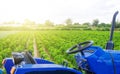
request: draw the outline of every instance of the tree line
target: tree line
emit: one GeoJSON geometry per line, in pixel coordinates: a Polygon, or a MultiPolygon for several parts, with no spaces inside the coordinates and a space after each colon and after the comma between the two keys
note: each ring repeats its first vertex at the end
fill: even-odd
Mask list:
{"type": "MultiPolygon", "coordinates": [[[[103,28],[112,26],[111,25],[111,23],[103,23],[105,22],[100,23],[99,19],[95,19],[91,22],[93,23],[87,22],[80,24],[79,22],[75,22],[73,23],[72,19],[69,18],[65,20],[64,23],[60,24],[56,24],[53,22],[49,20],[46,20],[43,24],[37,23],[28,19],[24,20],[24,22],[22,24],[24,26],[40,26],[38,27],[45,26],[51,27],[58,26],[69,26],[67,27],[72,26],[78,26],[85,27],[83,26],[88,27],[98,27],[102,28],[103,26],[103,28]]],[[[20,24],[19,22],[11,21],[7,22],[3,22],[3,24],[10,24],[8,25],[13,24],[20,24]]],[[[115,29],[116,28],[120,28],[120,22],[118,21],[116,21],[115,29]]]]}
{"type": "MultiPolygon", "coordinates": [[[[53,22],[49,20],[46,20],[45,23],[41,24],[38,24],[36,25],[43,26],[57,26],[55,25],[60,26],[77,26],[75,25],[79,26],[83,26],[94,27],[110,27],[111,25],[111,23],[103,23],[105,22],[100,23],[99,19],[95,19],[91,22],[93,23],[87,22],[81,24],[78,22],[73,23],[72,19],[69,18],[65,20],[64,23],[60,24],[56,24],[53,22]]],[[[23,25],[33,26],[37,24],[36,23],[33,21],[31,21],[27,19],[27,20],[24,21],[23,25]]],[[[120,28],[120,22],[118,21],[116,21],[115,29],[116,28],[120,28]]]]}

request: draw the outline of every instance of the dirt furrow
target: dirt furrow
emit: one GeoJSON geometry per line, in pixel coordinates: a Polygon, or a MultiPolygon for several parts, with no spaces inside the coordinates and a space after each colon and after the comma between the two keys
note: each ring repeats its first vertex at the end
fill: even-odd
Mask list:
{"type": "Polygon", "coordinates": [[[47,48],[45,47],[43,47],[43,49],[46,53],[47,54],[48,54],[52,62],[54,60],[53,57],[52,58],[47,48]]]}
{"type": "Polygon", "coordinates": [[[34,53],[34,57],[40,57],[40,56],[37,46],[36,39],[34,37],[33,41],[33,45],[34,53]]]}

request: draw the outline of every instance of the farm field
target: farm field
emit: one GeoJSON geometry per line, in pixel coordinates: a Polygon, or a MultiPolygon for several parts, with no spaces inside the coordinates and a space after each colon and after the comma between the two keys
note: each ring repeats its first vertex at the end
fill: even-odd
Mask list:
{"type": "MultiPolygon", "coordinates": [[[[66,50],[73,46],[74,45],[85,41],[92,40],[94,41],[94,45],[101,46],[103,48],[105,48],[106,42],[108,41],[109,37],[109,32],[107,31],[89,31],[71,30],[51,30],[47,31],[45,30],[43,31],[26,31],[16,32],[0,38],[0,62],[2,62],[2,58],[3,59],[7,57],[11,57],[11,53],[14,52],[21,52],[26,50],[31,51],[34,56],[37,57],[43,57],[43,58],[54,62],[58,64],[61,64],[64,60],[68,61],[68,65],[71,67],[76,67],[76,65],[75,60],[73,55],[70,55],[66,54],[66,50]],[[38,54],[36,55],[34,54],[38,54]]],[[[120,31],[116,32],[115,31],[113,40],[115,43],[115,49],[120,49],[120,31]]],[[[0,37],[3,33],[6,33],[1,31],[0,33],[0,37]]],[[[0,67],[2,66],[0,63],[0,67]]],[[[8,33],[7,31],[6,34],[8,33]]]]}

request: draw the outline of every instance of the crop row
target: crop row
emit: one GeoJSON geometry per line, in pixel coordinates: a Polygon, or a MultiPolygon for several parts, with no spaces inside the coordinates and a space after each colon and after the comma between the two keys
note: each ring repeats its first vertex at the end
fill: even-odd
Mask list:
{"type": "MultiPolygon", "coordinates": [[[[105,48],[105,45],[109,38],[109,32],[105,31],[87,31],[71,30],[55,30],[52,30],[48,31],[25,31],[14,33],[16,34],[9,35],[6,37],[0,39],[0,63],[4,58],[9,57],[11,57],[11,53],[14,52],[21,52],[25,50],[28,50],[32,52],[32,54],[34,50],[33,46],[34,44],[33,40],[35,39],[36,40],[36,44],[39,55],[39,57],[45,57],[43,58],[54,62],[58,64],[61,64],[64,60],[68,61],[70,67],[76,67],[75,58],[74,60],[74,55],[75,54],[71,55],[66,54],[66,50],[73,46],[74,45],[84,41],[92,40],[94,41],[94,45],[101,46],[103,48],[105,48]]],[[[119,49],[120,47],[120,32],[115,32],[113,40],[115,43],[115,49],[119,49]]],[[[0,65],[1,67],[1,63],[0,65]]]]}

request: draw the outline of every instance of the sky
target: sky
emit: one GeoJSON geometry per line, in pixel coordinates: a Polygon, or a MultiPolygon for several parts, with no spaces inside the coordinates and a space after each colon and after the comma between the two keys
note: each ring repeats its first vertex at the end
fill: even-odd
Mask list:
{"type": "MultiPolygon", "coordinates": [[[[38,23],[44,23],[45,20],[50,20],[57,24],[64,23],[66,19],[71,18],[73,22],[80,22],[78,23],[90,22],[90,24],[93,20],[94,19],[99,19],[100,22],[110,23],[112,19],[112,17],[115,11],[120,10],[120,0],[0,0],[0,22],[11,21],[23,22],[25,19],[29,19],[34,21],[38,23]]],[[[117,20],[120,20],[120,13],[117,17],[117,20]]]]}

